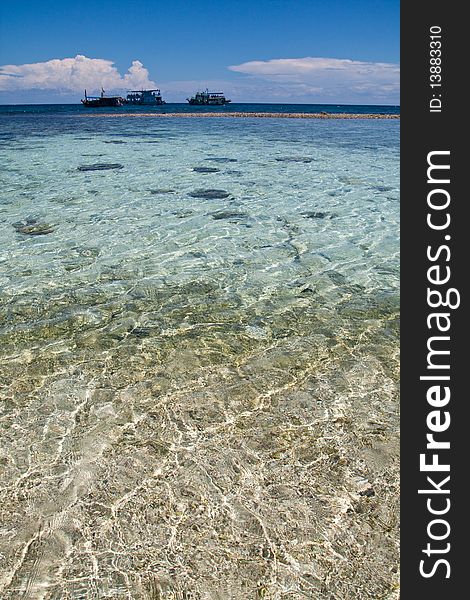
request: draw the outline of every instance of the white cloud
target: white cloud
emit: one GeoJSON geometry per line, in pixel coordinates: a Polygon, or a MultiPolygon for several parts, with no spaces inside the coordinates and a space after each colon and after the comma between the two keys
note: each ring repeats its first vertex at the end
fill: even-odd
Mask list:
{"type": "Polygon", "coordinates": [[[377,101],[398,101],[400,70],[398,64],[389,63],[356,61],[348,59],[325,58],[319,57],[306,57],[302,58],[285,58],[262,61],[252,61],[228,67],[232,71],[249,75],[251,79],[261,79],[276,83],[285,89],[297,94],[312,96],[312,101],[316,101],[315,95],[321,94],[322,100],[329,99],[335,102],[341,102],[360,99],[362,97],[377,101]]]}
{"type": "Polygon", "coordinates": [[[85,87],[91,92],[98,90],[102,87],[108,90],[133,88],[138,89],[155,87],[155,83],[149,79],[149,72],[140,61],[134,60],[126,74],[122,77],[112,61],[101,59],[94,59],[78,55],[73,58],[55,59],[46,62],[18,65],[5,65],[0,67],[0,91],[35,90],[53,90],[61,93],[82,91],[85,87]]]}
{"type": "MultiPolygon", "coordinates": [[[[163,96],[169,102],[183,102],[198,89],[209,88],[216,91],[222,91],[234,102],[274,102],[399,104],[399,64],[354,61],[346,59],[304,57],[306,58],[285,58],[262,61],[252,61],[228,67],[232,76],[223,79],[159,81],[163,96]]],[[[73,58],[56,59],[39,63],[0,66],[0,100],[4,102],[26,102],[77,101],[77,97],[86,88],[90,95],[99,91],[102,86],[109,94],[121,90],[157,87],[140,61],[134,60],[125,74],[121,75],[112,61],[78,55],[73,58]]]]}

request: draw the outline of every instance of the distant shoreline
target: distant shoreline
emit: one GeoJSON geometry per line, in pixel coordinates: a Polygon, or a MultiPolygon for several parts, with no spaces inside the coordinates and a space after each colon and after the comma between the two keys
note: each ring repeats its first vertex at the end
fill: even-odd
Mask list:
{"type": "Polygon", "coordinates": [[[178,118],[286,118],[309,119],[399,119],[400,115],[394,114],[366,113],[362,114],[338,113],[279,113],[257,112],[250,113],[246,112],[195,112],[191,113],[93,113],[76,115],[82,117],[108,117],[118,118],[133,117],[178,118]]]}

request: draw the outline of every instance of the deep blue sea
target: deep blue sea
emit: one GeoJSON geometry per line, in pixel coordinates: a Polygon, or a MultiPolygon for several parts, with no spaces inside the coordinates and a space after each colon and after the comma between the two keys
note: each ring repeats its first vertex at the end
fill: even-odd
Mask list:
{"type": "Polygon", "coordinates": [[[72,114],[82,112],[98,111],[105,112],[134,112],[140,110],[147,112],[212,112],[253,112],[294,113],[317,113],[321,112],[363,114],[399,114],[401,107],[393,105],[345,105],[323,104],[312,104],[236,103],[231,103],[223,107],[211,106],[193,106],[186,103],[169,103],[164,105],[152,107],[151,106],[137,107],[132,105],[116,108],[104,108],[92,109],[86,108],[79,104],[0,105],[0,113],[20,112],[27,114],[72,114]]]}
{"type": "MultiPolygon", "coordinates": [[[[399,119],[345,120],[230,118],[113,118],[77,105],[0,106],[0,318],[2,517],[0,544],[0,597],[5,598],[115,598],[208,599],[287,598],[394,598],[398,555],[397,490],[399,255],[399,119]]],[[[215,110],[257,112],[337,112],[398,114],[399,107],[311,105],[235,104],[215,110]]],[[[142,112],[194,112],[205,108],[170,104],[142,112]]],[[[107,114],[139,111],[134,108],[101,109],[107,114]]]]}

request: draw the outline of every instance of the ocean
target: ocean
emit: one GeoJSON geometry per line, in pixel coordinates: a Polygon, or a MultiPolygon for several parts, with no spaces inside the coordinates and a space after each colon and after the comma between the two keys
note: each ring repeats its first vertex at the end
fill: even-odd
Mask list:
{"type": "MultiPolygon", "coordinates": [[[[78,105],[0,106],[1,183],[0,220],[0,327],[1,403],[0,594],[3,599],[126,598],[176,599],[396,598],[398,572],[399,120],[379,119],[136,118],[97,116],[131,109],[85,109],[78,105]]],[[[236,104],[210,111],[399,113],[399,107],[236,104]]],[[[198,107],[170,104],[145,111],[194,112],[198,107]]]]}

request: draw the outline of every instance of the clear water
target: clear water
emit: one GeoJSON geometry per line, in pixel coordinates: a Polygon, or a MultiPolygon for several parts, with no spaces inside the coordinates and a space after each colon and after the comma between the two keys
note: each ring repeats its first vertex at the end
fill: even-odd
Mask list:
{"type": "Polygon", "coordinates": [[[397,585],[397,394],[399,247],[399,121],[352,120],[88,118],[80,108],[33,108],[20,112],[2,106],[0,232],[2,455],[0,586],[3,598],[285,598],[375,598],[394,593],[397,585]],[[120,166],[105,170],[79,170],[96,164],[120,166]]]}

